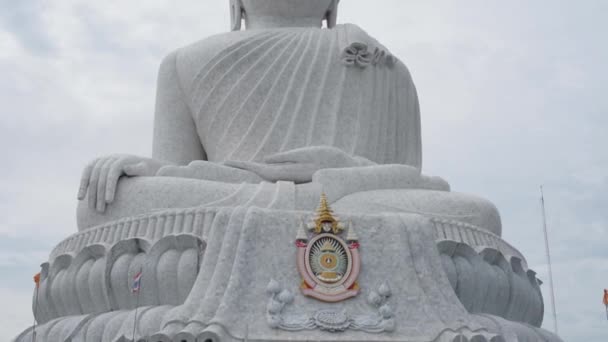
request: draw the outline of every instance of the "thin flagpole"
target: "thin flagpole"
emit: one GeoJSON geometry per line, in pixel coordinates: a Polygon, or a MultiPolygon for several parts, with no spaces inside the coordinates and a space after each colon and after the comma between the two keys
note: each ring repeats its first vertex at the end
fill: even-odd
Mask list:
{"type": "Polygon", "coordinates": [[[134,321],[133,328],[132,337],[132,341],[135,342],[135,335],[137,323],[137,317],[139,302],[139,290],[136,297],[136,305],[134,321]]]}
{"type": "Polygon", "coordinates": [[[543,188],[541,184],[540,188],[541,196],[542,217],[543,221],[544,237],[545,241],[546,257],[548,265],[549,280],[550,288],[550,292],[552,307],[552,311],[554,322],[554,330],[555,334],[558,334],[558,329],[556,309],[555,300],[553,279],[551,262],[549,245],[548,238],[548,233],[546,221],[545,205],[544,198],[543,188]]]}
{"type": "Polygon", "coordinates": [[[35,342],[36,340],[36,327],[37,323],[36,316],[37,316],[38,302],[39,286],[40,285],[36,284],[35,298],[34,309],[34,318],[33,325],[32,342],[35,342]]]}
{"type": "MultiPolygon", "coordinates": [[[[141,275],[139,281],[136,298],[136,304],[134,320],[132,336],[132,341],[135,342],[135,335],[137,324],[137,317],[139,302],[139,298],[141,290],[142,284],[143,275],[141,275]]],[[[142,271],[141,267],[139,273],[143,272],[142,271]]]]}

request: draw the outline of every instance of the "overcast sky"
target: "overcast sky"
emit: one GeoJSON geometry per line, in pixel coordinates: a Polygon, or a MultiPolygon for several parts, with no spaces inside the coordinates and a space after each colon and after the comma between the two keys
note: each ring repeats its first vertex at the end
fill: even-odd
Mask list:
{"type": "MultiPolygon", "coordinates": [[[[539,185],[544,183],[553,260],[560,334],[566,341],[607,342],[608,322],[601,300],[603,287],[608,288],[608,134],[608,97],[605,86],[608,81],[608,1],[515,0],[507,1],[470,0],[464,1],[342,0],[339,21],[356,23],[381,41],[410,68],[421,100],[425,173],[440,175],[450,182],[454,191],[474,193],[495,202],[502,215],[504,237],[526,255],[529,264],[543,281],[546,309],[544,328],[552,329],[539,200],[539,185]]],[[[12,337],[32,323],[31,306],[32,278],[54,245],[76,231],[75,212],[79,175],[86,162],[98,156],[116,152],[150,155],[156,72],[161,58],[174,49],[210,35],[228,31],[228,0],[150,0],[144,1],[0,0],[0,304],[0,339],[12,337]]]]}

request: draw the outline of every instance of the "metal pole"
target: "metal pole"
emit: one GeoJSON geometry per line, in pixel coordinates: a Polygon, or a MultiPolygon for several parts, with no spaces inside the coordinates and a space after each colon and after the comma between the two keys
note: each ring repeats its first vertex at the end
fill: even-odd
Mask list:
{"type": "MultiPolygon", "coordinates": [[[[143,282],[143,275],[139,280],[139,285],[137,290],[136,303],[135,313],[134,320],[132,336],[132,341],[135,342],[135,335],[137,324],[137,317],[139,302],[140,293],[142,288],[143,282]]],[[[140,268],[140,274],[144,268],[140,268]]]]}
{"type": "Polygon", "coordinates": [[[132,337],[132,341],[135,342],[135,335],[137,323],[137,317],[139,301],[139,294],[140,296],[139,290],[137,294],[135,313],[134,320],[132,337]]]}
{"type": "Polygon", "coordinates": [[[36,326],[37,322],[36,320],[38,304],[39,284],[36,284],[35,298],[34,309],[34,318],[33,325],[32,342],[35,342],[36,340],[36,326]]]}
{"type": "Polygon", "coordinates": [[[552,310],[554,322],[554,330],[555,334],[558,334],[558,329],[556,309],[555,300],[553,279],[551,262],[549,245],[548,238],[548,234],[546,220],[545,206],[543,188],[541,184],[540,188],[541,194],[541,202],[543,223],[544,235],[545,243],[546,255],[548,266],[549,281],[550,289],[550,293],[552,306],[552,310]]]}

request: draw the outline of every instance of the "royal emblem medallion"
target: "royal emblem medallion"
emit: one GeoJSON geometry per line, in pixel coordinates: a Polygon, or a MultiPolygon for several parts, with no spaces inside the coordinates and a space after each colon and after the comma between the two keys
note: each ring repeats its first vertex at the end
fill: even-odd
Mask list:
{"type": "Polygon", "coordinates": [[[357,280],[360,270],[360,262],[358,238],[351,224],[349,224],[346,238],[341,238],[344,228],[328,205],[326,196],[322,194],[316,218],[308,226],[309,233],[302,222],[296,236],[297,258],[297,267],[302,279],[301,290],[304,295],[328,302],[338,302],[356,296],[359,291],[357,280]]]}

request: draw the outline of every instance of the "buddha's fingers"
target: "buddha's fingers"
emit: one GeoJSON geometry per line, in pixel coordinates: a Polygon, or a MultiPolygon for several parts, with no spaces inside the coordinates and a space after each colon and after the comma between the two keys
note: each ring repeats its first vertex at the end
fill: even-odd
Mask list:
{"type": "Polygon", "coordinates": [[[124,174],[123,166],[120,160],[116,160],[112,165],[107,176],[105,194],[105,200],[108,204],[113,202],[115,198],[116,189],[119,178],[124,174]]]}
{"type": "Polygon", "coordinates": [[[142,161],[137,163],[126,165],[122,168],[122,169],[127,176],[142,176],[147,175],[148,166],[145,161],[142,161]]]}
{"type": "Polygon", "coordinates": [[[88,189],[88,204],[90,209],[94,210],[96,209],[97,195],[98,186],[100,171],[102,165],[107,159],[105,158],[101,158],[96,161],[92,171],[88,189]]]}
{"type": "Polygon", "coordinates": [[[116,158],[107,158],[101,166],[100,170],[99,179],[97,186],[97,191],[96,210],[99,212],[104,212],[106,208],[106,188],[107,180],[109,172],[113,165],[116,161],[116,158]]]}
{"type": "Polygon", "coordinates": [[[86,197],[88,187],[89,187],[91,175],[96,162],[97,162],[97,159],[87,164],[82,174],[81,179],[79,190],[77,196],[78,200],[82,200],[86,197]]]}

